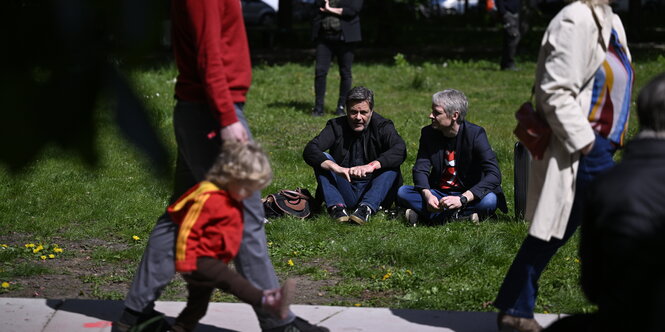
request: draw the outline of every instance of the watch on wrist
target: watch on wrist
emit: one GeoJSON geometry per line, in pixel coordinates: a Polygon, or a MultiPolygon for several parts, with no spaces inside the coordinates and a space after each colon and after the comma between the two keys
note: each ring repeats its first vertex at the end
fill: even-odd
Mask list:
{"type": "Polygon", "coordinates": [[[460,201],[463,207],[467,205],[468,201],[467,197],[466,197],[463,195],[458,196],[460,197],[460,201]]]}

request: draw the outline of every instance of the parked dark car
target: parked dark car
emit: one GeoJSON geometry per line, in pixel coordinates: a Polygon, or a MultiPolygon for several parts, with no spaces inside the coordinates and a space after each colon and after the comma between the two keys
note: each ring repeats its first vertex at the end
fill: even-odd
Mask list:
{"type": "Polygon", "coordinates": [[[254,26],[259,25],[268,26],[272,26],[276,25],[276,12],[274,8],[265,2],[260,0],[241,0],[242,9],[244,18],[246,25],[254,26]]]}

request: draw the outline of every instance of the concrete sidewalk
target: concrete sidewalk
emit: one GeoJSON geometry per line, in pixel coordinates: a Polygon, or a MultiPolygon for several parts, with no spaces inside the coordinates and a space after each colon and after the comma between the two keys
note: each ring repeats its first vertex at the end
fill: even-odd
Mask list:
{"type": "MultiPolygon", "coordinates": [[[[480,312],[460,312],[377,308],[298,305],[292,305],[292,311],[297,315],[313,323],[327,327],[332,331],[379,331],[383,332],[440,331],[473,332],[496,331],[496,313],[480,312]]],[[[111,331],[111,321],[117,318],[123,306],[121,301],[85,300],[74,299],[58,300],[15,298],[0,298],[0,332],[43,332],[111,331]]],[[[208,312],[196,330],[202,332],[228,332],[237,331],[248,332],[261,331],[254,313],[249,305],[238,303],[211,303],[208,312]]],[[[156,303],[156,310],[164,312],[171,320],[184,308],[185,302],[169,302],[161,301],[156,303]]],[[[554,314],[537,314],[536,318],[544,327],[560,317],[554,314]]]]}

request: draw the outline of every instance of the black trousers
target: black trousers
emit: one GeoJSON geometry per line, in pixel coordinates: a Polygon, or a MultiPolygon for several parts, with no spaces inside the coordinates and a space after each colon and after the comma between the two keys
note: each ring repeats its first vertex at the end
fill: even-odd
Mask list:
{"type": "Polygon", "coordinates": [[[339,69],[340,78],[339,97],[337,107],[344,106],[347,92],[351,89],[352,83],[352,66],[354,55],[355,43],[348,43],[338,40],[331,40],[319,39],[317,43],[316,54],[315,77],[315,105],[314,110],[318,112],[323,112],[324,108],[324,102],[326,91],[326,81],[328,72],[333,56],[337,58],[339,69]]]}
{"type": "Polygon", "coordinates": [[[501,65],[502,69],[510,68],[515,66],[515,58],[519,42],[521,38],[520,21],[520,17],[519,13],[513,13],[506,11],[502,17],[503,23],[503,41],[501,65]]]}

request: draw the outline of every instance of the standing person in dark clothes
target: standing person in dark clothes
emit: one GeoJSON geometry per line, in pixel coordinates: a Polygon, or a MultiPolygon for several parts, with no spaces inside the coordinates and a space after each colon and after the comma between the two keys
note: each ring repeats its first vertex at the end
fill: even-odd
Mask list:
{"type": "Polygon", "coordinates": [[[503,35],[502,56],[500,66],[501,70],[517,70],[515,59],[522,32],[520,28],[520,12],[522,5],[521,0],[496,0],[497,7],[503,26],[503,35]]]}
{"type": "Polygon", "coordinates": [[[352,66],[356,44],[361,41],[361,30],[359,14],[363,4],[363,0],[317,0],[316,5],[320,10],[313,20],[312,37],[316,43],[315,88],[315,105],[312,112],[312,116],[322,116],[324,112],[324,102],[326,91],[326,84],[327,76],[333,56],[337,58],[339,69],[340,79],[339,96],[335,115],[345,115],[344,108],[346,94],[352,85],[352,66]]]}
{"type": "Polygon", "coordinates": [[[329,120],[323,130],[306,145],[303,154],[304,161],[314,169],[318,185],[331,217],[340,222],[352,221],[357,224],[363,224],[369,221],[370,216],[378,211],[379,206],[384,203],[386,208],[394,199],[394,194],[390,195],[392,188],[395,193],[402,181],[400,166],[406,158],[406,146],[391,121],[374,112],[374,96],[372,91],[364,87],[354,87],[347,95],[347,115],[329,120]],[[350,216],[346,209],[356,209],[350,216]]]}
{"type": "MultiPolygon", "coordinates": [[[[235,141],[244,142],[252,139],[243,111],[243,107],[251,84],[252,73],[246,32],[240,2],[236,0],[171,0],[172,42],[178,74],[175,90],[176,103],[173,118],[173,122],[177,147],[177,156],[172,203],[196,183],[202,181],[218,155],[223,141],[235,141]]],[[[164,213],[158,220],[151,234],[142,259],[124,303],[125,308],[119,320],[113,323],[113,331],[126,331],[159,315],[154,309],[154,302],[175,275],[174,252],[177,229],[168,214],[164,213]]],[[[237,271],[258,289],[279,289],[279,283],[268,254],[264,225],[264,212],[258,191],[243,201],[244,219],[242,243],[234,261],[237,271]]],[[[289,312],[287,319],[276,319],[259,306],[254,306],[262,331],[329,331],[325,328],[315,326],[289,312]]],[[[162,320],[156,323],[166,330],[167,324],[162,320]]]]}

